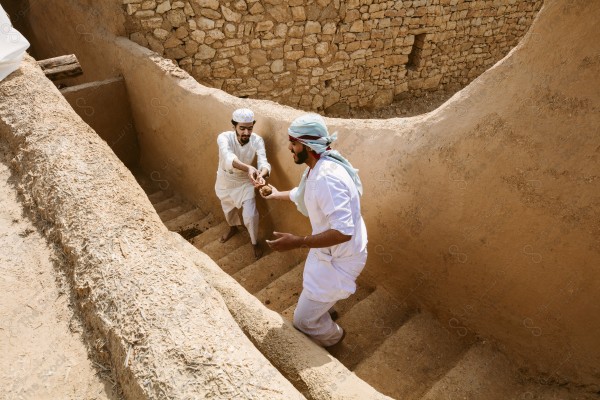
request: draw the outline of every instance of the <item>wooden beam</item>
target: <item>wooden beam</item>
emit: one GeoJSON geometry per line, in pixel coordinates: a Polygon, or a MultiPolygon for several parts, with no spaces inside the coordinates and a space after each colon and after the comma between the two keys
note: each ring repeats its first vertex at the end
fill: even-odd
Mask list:
{"type": "Polygon", "coordinates": [[[75,55],[73,54],[42,60],[38,61],[37,63],[42,69],[46,76],[53,81],[59,80],[65,78],[78,76],[84,73],[75,55]]]}

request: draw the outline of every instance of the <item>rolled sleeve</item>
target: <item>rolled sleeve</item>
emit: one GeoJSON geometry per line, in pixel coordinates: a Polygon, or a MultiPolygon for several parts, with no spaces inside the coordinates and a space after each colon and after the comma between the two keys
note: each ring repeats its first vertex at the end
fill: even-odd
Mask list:
{"type": "Polygon", "coordinates": [[[331,228],[336,230],[345,235],[353,236],[355,229],[352,216],[350,199],[351,194],[349,188],[340,180],[330,176],[327,176],[317,182],[317,200],[320,208],[326,217],[331,228]]]}
{"type": "Polygon", "coordinates": [[[289,196],[291,201],[297,204],[297,199],[298,187],[294,187],[296,188],[291,189],[289,193],[289,196]]]}
{"type": "Polygon", "coordinates": [[[257,168],[260,172],[265,167],[268,171],[269,176],[271,172],[271,166],[267,160],[265,147],[264,140],[260,136],[256,136],[255,146],[257,157],[257,168]]]}
{"type": "Polygon", "coordinates": [[[233,162],[237,157],[232,150],[229,145],[228,138],[222,134],[218,136],[217,142],[219,149],[220,159],[223,160],[225,168],[230,170],[233,169],[233,162]]]}

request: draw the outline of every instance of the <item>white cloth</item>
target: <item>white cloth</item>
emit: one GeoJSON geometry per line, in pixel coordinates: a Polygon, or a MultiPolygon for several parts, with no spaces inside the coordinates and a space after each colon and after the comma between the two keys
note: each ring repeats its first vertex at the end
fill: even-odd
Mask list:
{"type": "MultiPolygon", "coordinates": [[[[248,143],[242,146],[239,142],[234,131],[227,131],[220,134],[217,139],[219,150],[219,162],[215,187],[215,191],[221,202],[222,207],[229,224],[233,225],[237,218],[232,215],[237,215],[235,209],[242,208],[245,204],[249,209],[243,211],[244,224],[248,227],[254,245],[258,234],[258,214],[254,203],[255,193],[254,187],[249,178],[247,173],[233,167],[233,161],[236,159],[245,164],[251,165],[257,157],[257,169],[266,168],[270,173],[271,167],[266,158],[266,152],[263,139],[255,133],[251,134],[248,143]],[[254,201],[250,203],[246,202],[252,199],[254,201]]],[[[238,217],[235,225],[239,225],[239,217],[238,217]]]]}
{"type": "MultiPolygon", "coordinates": [[[[364,267],[367,257],[367,236],[366,227],[360,212],[360,196],[354,182],[344,167],[327,159],[319,159],[307,178],[304,198],[312,228],[313,235],[332,229],[337,230],[343,234],[353,236],[349,241],[325,248],[314,248],[310,250],[305,264],[303,278],[303,287],[309,299],[320,302],[332,302],[349,297],[356,289],[356,279],[364,267]]],[[[298,187],[290,191],[290,199],[295,202],[298,194],[298,187]]]]}
{"type": "Polygon", "coordinates": [[[330,346],[336,344],[341,338],[344,330],[332,320],[328,311],[336,302],[320,302],[312,300],[307,297],[306,291],[302,291],[296,308],[294,312],[293,323],[296,328],[307,334],[316,342],[322,346],[330,346]]]}
{"type": "MultiPolygon", "coordinates": [[[[253,245],[257,244],[258,234],[259,215],[256,206],[255,197],[243,201],[242,206],[242,217],[251,239],[253,245]]],[[[233,206],[232,202],[226,200],[221,200],[222,207],[226,220],[230,226],[235,226],[242,225],[238,213],[238,209],[233,206]]]]}
{"type": "Polygon", "coordinates": [[[256,133],[251,133],[248,143],[242,146],[239,142],[234,131],[227,131],[220,134],[217,139],[219,150],[219,163],[217,175],[223,175],[230,181],[236,181],[250,182],[247,173],[233,167],[233,160],[237,158],[240,162],[251,165],[256,157],[257,161],[257,168],[259,171],[266,167],[270,174],[271,167],[267,160],[264,140],[256,133]]]}
{"type": "Polygon", "coordinates": [[[18,31],[13,28],[7,15],[0,4],[0,81],[1,81],[12,72],[19,68],[24,56],[26,50],[30,44],[18,31]]]}
{"type": "Polygon", "coordinates": [[[238,109],[233,112],[232,115],[232,120],[239,123],[253,123],[254,121],[254,114],[251,109],[243,108],[242,109],[238,109]]]}

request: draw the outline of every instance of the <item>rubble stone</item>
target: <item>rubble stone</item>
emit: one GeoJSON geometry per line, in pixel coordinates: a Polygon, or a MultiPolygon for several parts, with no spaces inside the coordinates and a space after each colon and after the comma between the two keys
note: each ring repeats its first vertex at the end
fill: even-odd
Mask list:
{"type": "Polygon", "coordinates": [[[177,62],[180,67],[216,87],[223,87],[234,95],[253,95],[313,111],[340,110],[364,106],[377,108],[387,105],[394,96],[410,94],[425,96],[428,90],[463,87],[505,55],[523,36],[542,4],[542,0],[407,0],[403,1],[363,0],[334,1],[280,0],[121,0],[128,15],[131,40],[177,62]]]}

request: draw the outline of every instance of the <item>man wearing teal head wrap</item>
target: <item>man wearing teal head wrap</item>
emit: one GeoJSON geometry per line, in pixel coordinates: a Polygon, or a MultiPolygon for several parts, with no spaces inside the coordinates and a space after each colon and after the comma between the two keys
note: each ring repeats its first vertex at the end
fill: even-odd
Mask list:
{"type": "Polygon", "coordinates": [[[360,197],[362,193],[362,185],[356,169],[338,152],[329,147],[337,138],[337,134],[329,134],[323,118],[316,114],[306,114],[294,120],[288,129],[290,150],[296,164],[305,164],[309,167],[304,172],[298,187],[282,193],[269,184],[273,194],[262,197],[269,199],[291,200],[296,204],[299,211],[310,219],[313,235],[300,236],[289,233],[274,232],[275,240],[267,241],[268,245],[276,251],[285,251],[301,247],[310,247],[304,269],[303,288],[294,315],[294,326],[305,333],[322,346],[328,347],[340,343],[345,334],[342,328],[333,321],[329,312],[337,301],[349,297],[356,289],[356,279],[364,267],[367,256],[367,237],[366,228],[360,210],[360,197]]]}

